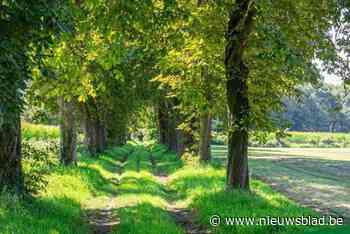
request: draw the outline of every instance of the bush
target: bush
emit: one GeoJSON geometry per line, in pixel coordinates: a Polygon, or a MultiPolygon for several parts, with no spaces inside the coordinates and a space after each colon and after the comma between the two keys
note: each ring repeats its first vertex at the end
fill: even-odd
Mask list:
{"type": "Polygon", "coordinates": [[[45,176],[49,174],[51,170],[54,166],[58,165],[58,160],[57,155],[59,151],[59,145],[57,141],[51,141],[23,141],[22,144],[23,164],[24,176],[24,180],[26,187],[26,192],[34,194],[40,190],[44,190],[47,185],[47,180],[46,182],[45,176]]]}

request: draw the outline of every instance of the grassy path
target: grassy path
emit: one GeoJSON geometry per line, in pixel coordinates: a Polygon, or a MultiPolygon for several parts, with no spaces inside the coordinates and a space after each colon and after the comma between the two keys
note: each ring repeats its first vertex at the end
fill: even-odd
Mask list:
{"type": "MultiPolygon", "coordinates": [[[[101,204],[99,208],[90,208],[86,209],[86,214],[88,222],[90,226],[91,232],[94,234],[104,234],[111,233],[113,228],[118,225],[120,221],[117,215],[112,211],[117,208],[116,201],[117,191],[113,191],[108,197],[101,198],[98,197],[94,198],[89,201],[90,204],[101,204]]],[[[109,177],[109,182],[115,186],[119,186],[119,179],[122,174],[124,169],[124,165],[127,160],[129,155],[132,154],[132,150],[124,152],[124,151],[121,152],[122,156],[115,161],[114,168],[115,172],[113,176],[109,177]]]]}
{"type": "MultiPolygon", "coordinates": [[[[132,233],[136,234],[140,233],[171,233],[178,234],[183,233],[182,229],[178,226],[168,213],[166,209],[168,205],[168,200],[169,192],[164,184],[162,184],[154,174],[156,170],[162,170],[159,167],[155,168],[152,165],[150,154],[144,146],[136,145],[133,151],[129,156],[123,168],[123,172],[120,176],[120,182],[117,189],[118,193],[117,200],[117,206],[114,212],[120,220],[120,224],[115,228],[113,229],[113,233],[132,233]]],[[[164,162],[166,167],[168,162],[164,162]]]]}
{"type": "MultiPolygon", "coordinates": [[[[115,200],[116,205],[113,209],[112,215],[108,214],[111,217],[117,217],[118,223],[113,229],[113,233],[172,233],[176,234],[189,233],[210,233],[201,225],[195,223],[195,219],[189,209],[176,203],[176,192],[170,189],[168,185],[169,179],[169,173],[181,167],[182,163],[176,159],[176,155],[168,154],[164,148],[153,148],[152,150],[140,145],[136,145],[131,153],[128,154],[128,157],[123,159],[117,158],[120,163],[123,164],[122,171],[119,175],[119,181],[117,189],[118,195],[115,200]]],[[[107,233],[100,229],[102,233],[107,233]]]]}
{"type": "Polygon", "coordinates": [[[124,153],[116,152],[112,154],[114,159],[124,166],[120,168],[118,177],[117,194],[115,201],[116,206],[112,210],[113,215],[119,223],[111,229],[110,233],[152,234],[217,233],[235,233],[239,234],[254,233],[264,234],[268,233],[295,234],[314,230],[318,232],[318,228],[308,228],[297,226],[251,226],[247,225],[235,226],[220,225],[212,228],[209,224],[210,215],[219,214],[223,217],[227,216],[248,217],[263,217],[267,216],[278,217],[290,216],[295,217],[311,215],[316,216],[311,210],[300,207],[283,196],[273,191],[263,183],[253,180],[252,185],[252,193],[228,192],[224,190],[225,177],[224,168],[209,165],[205,166],[198,164],[196,160],[183,162],[178,160],[174,154],[168,153],[163,147],[158,146],[150,148],[142,145],[130,145],[117,150],[129,152],[127,159],[123,158],[124,153]]]}
{"type": "Polygon", "coordinates": [[[152,169],[153,173],[157,178],[160,184],[161,184],[169,191],[167,199],[168,204],[166,208],[171,217],[173,218],[177,225],[181,226],[186,234],[205,234],[212,233],[207,228],[196,221],[198,219],[192,211],[186,207],[177,204],[176,200],[174,197],[174,195],[170,197],[171,193],[176,193],[176,191],[169,190],[168,185],[170,179],[168,174],[167,174],[158,167],[158,163],[160,163],[152,153],[150,153],[150,161],[152,165],[152,169]]]}

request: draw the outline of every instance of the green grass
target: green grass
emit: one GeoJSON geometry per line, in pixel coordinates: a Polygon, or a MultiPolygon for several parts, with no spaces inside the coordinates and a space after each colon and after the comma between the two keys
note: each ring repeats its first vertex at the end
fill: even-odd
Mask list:
{"type": "MultiPolygon", "coordinates": [[[[222,217],[228,216],[245,217],[264,217],[268,216],[295,217],[312,215],[317,216],[312,210],[301,207],[281,194],[274,191],[267,185],[258,180],[252,180],[252,193],[232,191],[225,191],[225,170],[216,166],[199,164],[196,160],[187,161],[183,164],[176,164],[176,157],[168,157],[165,152],[159,149],[157,159],[157,167],[155,171],[149,162],[149,154],[143,146],[138,146],[128,158],[118,191],[117,203],[120,207],[116,211],[120,218],[121,223],[114,233],[177,233],[182,230],[177,229],[166,211],[166,206],[172,203],[179,207],[190,207],[197,216],[197,221],[215,233],[236,233],[240,234],[251,233],[279,233],[287,234],[302,233],[315,230],[320,231],[318,227],[288,226],[229,226],[221,225],[215,228],[209,225],[209,217],[214,214],[218,214],[222,217]],[[161,184],[153,174],[164,173],[158,166],[164,163],[170,163],[166,170],[170,176],[167,184],[161,184]],[[143,165],[138,172],[137,165],[143,165]]],[[[329,229],[333,231],[349,231],[348,227],[337,227],[329,229]]]]}
{"type": "MultiPolygon", "coordinates": [[[[283,147],[300,148],[345,148],[350,147],[350,133],[341,133],[319,132],[287,132],[289,135],[281,139],[281,142],[283,142],[283,147]]],[[[256,147],[281,147],[281,146],[275,137],[275,134],[271,133],[265,135],[265,142],[260,142],[256,137],[252,137],[249,141],[251,146],[256,147]]],[[[212,143],[216,145],[227,145],[227,138],[224,134],[213,132],[213,139],[212,143]]]]}
{"type": "MultiPolygon", "coordinates": [[[[136,145],[132,151],[128,156],[123,168],[123,172],[120,177],[120,184],[118,188],[118,195],[116,199],[117,206],[114,211],[120,219],[120,223],[113,233],[151,234],[153,233],[166,234],[179,234],[183,233],[182,229],[177,225],[166,210],[168,203],[168,192],[164,185],[158,181],[157,177],[155,176],[157,169],[152,166],[151,159],[151,153],[147,151],[145,147],[141,145],[136,145]]],[[[172,165],[175,167],[180,164],[174,155],[161,154],[165,153],[163,147],[157,147],[152,150],[152,154],[155,160],[160,160],[167,165],[172,165]]]]}
{"type": "MultiPolygon", "coordinates": [[[[331,211],[346,217],[348,221],[350,216],[348,206],[350,203],[349,197],[343,194],[350,194],[349,179],[348,169],[350,168],[350,153],[349,149],[340,149],[310,148],[306,149],[296,148],[250,148],[249,152],[250,158],[249,162],[250,170],[254,177],[262,178],[272,184],[281,191],[287,191],[289,195],[295,200],[299,202],[310,206],[311,204],[324,212],[331,211]]],[[[222,163],[226,162],[227,152],[227,148],[224,146],[212,146],[214,158],[222,163]]],[[[349,227],[336,229],[341,233],[341,229],[345,233],[350,232],[349,227]]]]}
{"type": "Polygon", "coordinates": [[[92,159],[85,155],[79,157],[80,162],[78,167],[56,167],[48,177],[47,191],[43,191],[30,201],[22,201],[4,192],[0,197],[0,234],[19,234],[66,233],[89,233],[89,227],[84,216],[87,211],[107,207],[112,199],[114,205],[113,212],[118,218],[120,223],[113,229],[113,233],[138,234],[180,234],[185,232],[169,213],[169,206],[184,207],[189,207],[195,215],[195,221],[201,224],[215,233],[235,233],[239,234],[262,233],[290,234],[311,232],[315,233],[348,231],[347,227],[332,228],[329,232],[325,228],[294,226],[246,226],[240,225],[211,227],[208,220],[211,215],[218,214],[222,217],[228,216],[243,217],[289,216],[318,215],[309,209],[301,207],[281,194],[274,191],[267,185],[257,180],[252,180],[252,192],[225,191],[225,169],[217,165],[202,165],[195,159],[191,158],[182,162],[178,160],[174,154],[168,153],[164,147],[157,145],[152,147],[138,144],[129,144],[123,147],[114,148],[101,155],[99,159],[92,159]],[[167,181],[161,181],[160,176],[169,175],[167,181]]]}
{"type": "Polygon", "coordinates": [[[4,193],[0,196],[0,233],[5,234],[15,233],[18,234],[39,234],[48,233],[52,234],[59,233],[88,233],[88,226],[84,219],[83,210],[85,204],[91,199],[97,196],[109,195],[115,189],[111,183],[109,183],[108,178],[111,174],[110,170],[113,167],[110,155],[104,155],[98,160],[96,160],[80,155],[80,160],[79,167],[71,167],[67,168],[57,167],[48,177],[48,185],[46,191],[42,191],[35,199],[28,201],[22,201],[8,194],[4,193]]]}
{"type": "Polygon", "coordinates": [[[286,137],[285,140],[286,144],[290,146],[291,147],[322,147],[326,148],[331,147],[341,147],[343,148],[350,147],[350,134],[346,133],[336,133],[316,132],[289,132],[290,136],[286,137]]]}
{"type": "MultiPolygon", "coordinates": [[[[265,217],[269,216],[274,217],[295,217],[312,215],[317,217],[317,214],[309,209],[300,207],[299,205],[288,199],[283,195],[274,191],[267,185],[258,180],[253,180],[251,184],[252,193],[225,190],[225,171],[216,167],[199,165],[198,163],[193,163],[184,167],[173,174],[170,183],[172,190],[177,191],[177,196],[180,202],[187,203],[194,211],[198,216],[198,221],[212,229],[213,233],[236,233],[238,234],[259,233],[263,234],[268,233],[279,233],[288,234],[303,233],[308,231],[319,230],[318,228],[314,228],[301,226],[247,226],[241,225],[231,226],[221,225],[215,228],[209,226],[209,218],[216,213],[222,217],[265,217]]],[[[349,227],[339,227],[337,228],[332,228],[331,231],[350,231],[349,227]]]]}
{"type": "Polygon", "coordinates": [[[22,138],[25,140],[51,140],[58,139],[59,137],[59,129],[57,126],[53,126],[38,124],[31,124],[27,122],[22,122],[22,138]]]}

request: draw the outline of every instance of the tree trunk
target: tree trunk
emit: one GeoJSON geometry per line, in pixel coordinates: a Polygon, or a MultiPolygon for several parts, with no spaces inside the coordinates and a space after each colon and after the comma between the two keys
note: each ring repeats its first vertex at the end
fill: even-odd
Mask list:
{"type": "Polygon", "coordinates": [[[126,126],[120,127],[117,129],[119,130],[116,135],[115,133],[114,135],[111,141],[112,141],[113,145],[118,146],[124,145],[129,140],[131,140],[131,134],[128,132],[126,124],[124,125],[126,126]]]}
{"type": "Polygon", "coordinates": [[[72,102],[66,102],[62,96],[59,101],[60,103],[60,129],[61,133],[60,144],[60,155],[61,163],[65,165],[77,164],[77,135],[76,126],[75,113],[74,106],[72,102]]]}
{"type": "Polygon", "coordinates": [[[178,141],[179,137],[179,133],[177,128],[177,124],[176,113],[174,113],[172,103],[169,101],[162,100],[159,105],[158,110],[159,141],[161,145],[162,144],[166,145],[170,150],[175,152],[178,153],[179,149],[178,147],[179,145],[178,141]]]}
{"type": "Polygon", "coordinates": [[[199,154],[199,141],[197,136],[196,138],[196,134],[199,130],[199,126],[198,126],[200,121],[199,121],[197,116],[195,116],[191,118],[189,124],[190,130],[191,131],[186,134],[186,144],[185,142],[186,147],[191,153],[195,154],[199,154]]]}
{"type": "Polygon", "coordinates": [[[167,109],[165,105],[164,101],[161,101],[158,107],[158,119],[159,137],[159,143],[161,144],[168,145],[168,116],[167,109]]]}
{"type": "Polygon", "coordinates": [[[211,137],[211,117],[209,113],[207,112],[203,113],[202,112],[200,119],[200,137],[199,148],[200,160],[204,162],[207,162],[211,160],[211,149],[210,145],[211,137]]]}
{"type": "Polygon", "coordinates": [[[227,30],[227,43],[225,53],[225,63],[227,82],[227,98],[229,113],[228,159],[227,170],[227,187],[230,189],[249,189],[248,150],[249,107],[248,90],[247,82],[249,71],[243,60],[243,56],[245,47],[254,23],[255,7],[253,0],[237,0],[235,5],[231,11],[227,30]]]}
{"type": "Polygon", "coordinates": [[[180,130],[178,130],[177,133],[177,141],[176,139],[177,144],[177,148],[176,150],[178,158],[180,159],[185,152],[186,150],[186,144],[185,146],[186,140],[186,136],[184,132],[180,130]]]}
{"type": "Polygon", "coordinates": [[[15,191],[19,193],[23,191],[24,187],[24,183],[22,174],[21,159],[21,129],[20,118],[19,114],[11,114],[10,117],[5,114],[3,116],[4,123],[0,123],[0,193],[4,187],[15,191]],[[14,119],[14,115],[16,116],[14,119]]]}
{"type": "Polygon", "coordinates": [[[99,116],[92,116],[89,114],[86,115],[85,126],[85,131],[86,143],[88,147],[89,152],[93,155],[96,155],[102,153],[106,150],[107,146],[107,131],[105,126],[102,121],[97,117],[99,116]]]}
{"type": "Polygon", "coordinates": [[[176,153],[179,153],[179,147],[178,149],[179,143],[178,144],[179,137],[179,131],[177,128],[177,124],[175,120],[171,118],[170,117],[168,127],[169,125],[168,132],[168,146],[170,150],[176,153]]]}
{"type": "Polygon", "coordinates": [[[336,128],[337,120],[332,120],[334,121],[331,121],[329,129],[330,132],[334,133],[336,130],[336,128]]]}

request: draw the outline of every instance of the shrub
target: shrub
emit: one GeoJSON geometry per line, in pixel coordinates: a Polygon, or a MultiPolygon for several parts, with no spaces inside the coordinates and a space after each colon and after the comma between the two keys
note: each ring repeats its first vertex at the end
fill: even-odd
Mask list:
{"type": "Polygon", "coordinates": [[[24,180],[26,187],[26,192],[34,194],[40,190],[44,190],[47,185],[47,180],[46,182],[45,176],[49,174],[51,170],[54,166],[58,165],[58,160],[57,155],[59,151],[59,146],[57,141],[51,141],[23,141],[22,144],[23,164],[24,176],[24,180]]]}

